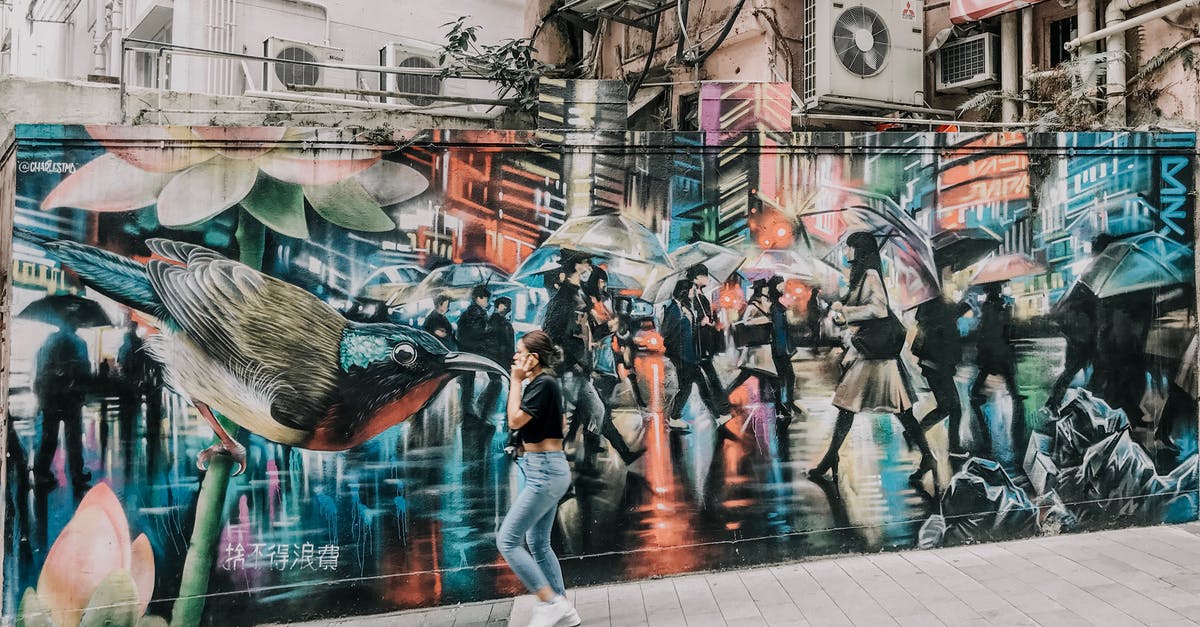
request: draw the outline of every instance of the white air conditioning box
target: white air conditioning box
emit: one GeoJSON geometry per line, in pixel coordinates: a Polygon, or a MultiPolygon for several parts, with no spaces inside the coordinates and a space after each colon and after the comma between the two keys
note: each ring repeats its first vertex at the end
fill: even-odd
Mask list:
{"type": "Polygon", "coordinates": [[[993,33],[985,33],[950,41],[937,50],[936,59],[936,90],[941,91],[957,91],[997,83],[999,79],[999,37],[993,33]]]}
{"type": "Polygon", "coordinates": [[[923,9],[922,0],[803,0],[803,49],[802,98],[807,109],[887,109],[887,104],[922,105],[924,100],[923,9]]]}
{"type": "Polygon", "coordinates": [[[491,106],[484,104],[469,104],[438,100],[437,96],[495,98],[494,85],[487,81],[457,78],[440,78],[432,71],[440,69],[438,50],[420,42],[409,40],[390,42],[380,50],[380,66],[392,68],[413,68],[421,72],[410,74],[385,73],[380,75],[380,84],[383,91],[410,95],[383,98],[390,104],[422,108],[435,113],[452,115],[456,112],[484,112],[491,106]]]}
{"type": "MultiPolygon", "coordinates": [[[[356,88],[355,72],[286,62],[295,61],[341,64],[345,59],[345,53],[343,49],[275,37],[271,37],[264,41],[264,56],[280,61],[264,63],[263,85],[267,91],[288,91],[288,84],[307,86],[338,88],[356,88]]],[[[335,94],[315,92],[298,92],[327,97],[335,94]]]]}

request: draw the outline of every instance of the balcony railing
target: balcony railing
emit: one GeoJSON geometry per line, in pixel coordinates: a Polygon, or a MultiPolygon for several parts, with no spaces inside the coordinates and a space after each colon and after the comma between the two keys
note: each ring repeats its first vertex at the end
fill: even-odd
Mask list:
{"type": "MultiPolygon", "coordinates": [[[[187,59],[207,59],[214,68],[216,63],[232,63],[237,65],[244,88],[238,91],[242,96],[329,105],[338,105],[352,109],[379,109],[414,112],[465,118],[491,119],[499,116],[506,108],[520,104],[516,100],[458,95],[402,92],[372,87],[388,85],[385,76],[418,77],[441,77],[442,68],[398,67],[337,63],[296,59],[284,61],[266,56],[211,50],[155,41],[127,38],[122,41],[122,61],[119,82],[123,95],[129,87],[147,88],[158,92],[158,111],[163,112],[162,99],[165,91],[196,91],[173,83],[172,76],[187,59]],[[268,74],[280,77],[305,75],[305,72],[273,72],[278,65],[293,68],[316,68],[321,77],[338,72],[344,80],[324,81],[320,85],[267,80],[268,74]],[[467,105],[487,105],[483,111],[468,110],[467,105]],[[404,100],[415,100],[424,104],[399,103],[404,100]]],[[[468,73],[455,75],[452,80],[489,81],[485,76],[468,73]]]]}

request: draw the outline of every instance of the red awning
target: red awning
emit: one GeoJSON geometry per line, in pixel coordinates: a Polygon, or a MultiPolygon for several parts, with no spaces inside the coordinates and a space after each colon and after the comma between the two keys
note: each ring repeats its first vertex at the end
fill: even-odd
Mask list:
{"type": "Polygon", "coordinates": [[[1006,12],[1023,8],[1038,3],[1044,0],[950,0],[951,20],[954,24],[958,24],[985,19],[1006,12]]]}

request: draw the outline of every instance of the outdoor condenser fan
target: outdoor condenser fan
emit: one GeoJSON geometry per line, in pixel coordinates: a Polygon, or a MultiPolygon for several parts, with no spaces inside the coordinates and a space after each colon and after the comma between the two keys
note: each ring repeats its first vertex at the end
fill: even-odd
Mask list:
{"type": "Polygon", "coordinates": [[[844,67],[857,76],[868,77],[878,73],[886,61],[890,47],[890,37],[888,29],[884,21],[878,13],[864,6],[855,6],[846,10],[838,17],[833,30],[833,41],[836,55],[844,67]]]}

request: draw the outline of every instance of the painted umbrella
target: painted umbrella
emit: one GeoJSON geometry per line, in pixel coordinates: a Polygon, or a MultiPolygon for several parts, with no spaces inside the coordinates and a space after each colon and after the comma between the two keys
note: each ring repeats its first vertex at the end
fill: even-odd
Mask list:
{"type": "Polygon", "coordinates": [[[386,304],[393,306],[405,301],[415,301],[433,297],[438,294],[445,294],[455,299],[468,297],[471,288],[481,284],[491,286],[510,283],[508,275],[498,268],[486,263],[464,263],[443,266],[434,270],[419,283],[409,289],[396,291],[386,304]]]}
{"type": "Polygon", "coordinates": [[[1148,233],[1111,243],[1093,262],[1078,281],[1090,288],[1097,297],[1106,298],[1139,291],[1193,282],[1194,273],[1192,248],[1157,233],[1148,233]]]}
{"type": "MultiPolygon", "coordinates": [[[[832,214],[839,218],[840,242],[854,232],[869,232],[880,240],[880,252],[897,268],[895,289],[890,294],[904,310],[940,296],[940,282],[927,232],[889,198],[862,190],[842,189],[869,203],[830,210],[806,212],[798,217],[808,232],[817,232],[828,229],[822,222],[832,214]]],[[[837,186],[825,186],[837,190],[837,186]]]]}
{"type": "Polygon", "coordinates": [[[763,251],[757,256],[743,265],[740,272],[750,280],[769,278],[775,276],[798,279],[802,281],[813,280],[812,259],[790,249],[773,249],[763,251]]]}
{"type": "Polygon", "coordinates": [[[18,319],[30,320],[58,326],[64,324],[79,328],[114,326],[113,322],[97,301],[70,294],[62,294],[45,297],[30,303],[17,315],[18,319]]]}
{"type": "Polygon", "coordinates": [[[709,242],[696,242],[682,246],[669,254],[675,267],[681,270],[685,270],[698,264],[704,264],[707,268],[711,277],[716,281],[722,283],[728,280],[743,264],[746,260],[746,256],[730,248],[709,242]]]}
{"type": "MultiPolygon", "coordinates": [[[[617,256],[609,256],[591,253],[594,265],[603,267],[608,274],[608,286],[616,290],[641,292],[647,285],[665,272],[674,272],[675,269],[641,261],[627,259],[617,256]]],[[[552,245],[540,247],[524,260],[510,280],[532,287],[543,287],[546,273],[557,271],[560,266],[563,248],[552,245]]]]}
{"type": "Polygon", "coordinates": [[[569,219],[543,242],[543,246],[556,246],[603,258],[621,258],[633,261],[641,261],[653,264],[673,267],[673,263],[662,243],[654,233],[638,222],[617,214],[607,214],[569,219]]]}
{"type": "Polygon", "coordinates": [[[982,285],[990,283],[1001,282],[1024,276],[1036,275],[1047,271],[1044,266],[1026,255],[1018,253],[995,255],[984,260],[969,283],[973,285],[982,285]]]}
{"type": "Polygon", "coordinates": [[[724,283],[741,268],[746,259],[745,255],[724,246],[707,242],[695,242],[681,247],[669,254],[675,269],[656,267],[650,270],[643,294],[643,299],[653,303],[660,303],[669,300],[677,282],[685,277],[688,269],[698,264],[704,264],[713,280],[718,283],[724,283]]]}

